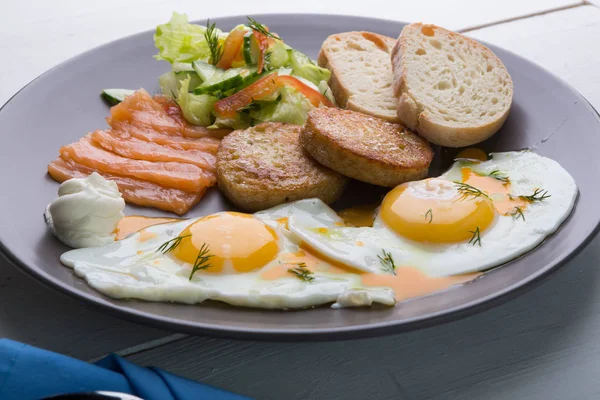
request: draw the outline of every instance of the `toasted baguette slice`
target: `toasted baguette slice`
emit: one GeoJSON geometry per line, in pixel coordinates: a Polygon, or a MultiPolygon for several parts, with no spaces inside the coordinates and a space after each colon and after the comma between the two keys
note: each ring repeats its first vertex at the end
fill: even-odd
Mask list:
{"type": "Polygon", "coordinates": [[[347,178],[319,164],[304,151],[299,140],[301,126],[289,124],[267,122],[247,129],[234,131],[221,141],[217,154],[217,167],[218,185],[222,192],[238,207],[246,211],[258,211],[287,202],[307,198],[319,198],[328,204],[334,202],[342,193],[348,181],[347,178]]]}
{"type": "Polygon", "coordinates": [[[420,179],[426,176],[433,157],[433,152],[428,142],[399,124],[389,122],[353,111],[334,108],[317,108],[309,113],[300,138],[303,147],[320,163],[344,175],[369,183],[381,186],[394,187],[407,181],[420,179]]]}
{"type": "Polygon", "coordinates": [[[491,50],[472,39],[436,26],[416,23],[404,27],[392,52],[392,62],[394,74],[394,93],[399,99],[397,113],[403,123],[430,141],[443,146],[454,147],[469,146],[487,139],[499,130],[507,117],[511,106],[513,94],[513,83],[505,66],[491,50]]]}
{"type": "Polygon", "coordinates": [[[390,55],[396,41],[392,38],[368,32],[349,32],[331,35],[324,42],[318,57],[318,64],[332,72],[332,76],[329,83],[337,103],[342,107],[378,117],[388,121],[397,122],[399,119],[396,113],[397,101],[393,94],[392,87],[392,73],[390,55]]]}

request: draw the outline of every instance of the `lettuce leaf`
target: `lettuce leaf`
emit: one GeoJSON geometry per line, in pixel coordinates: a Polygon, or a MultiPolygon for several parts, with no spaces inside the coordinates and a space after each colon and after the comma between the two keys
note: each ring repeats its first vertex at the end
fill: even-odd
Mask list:
{"type": "Polygon", "coordinates": [[[213,118],[213,109],[214,105],[218,100],[216,97],[204,94],[202,95],[195,95],[192,93],[188,93],[191,77],[187,77],[186,79],[180,82],[181,86],[179,90],[177,101],[181,109],[185,119],[192,124],[206,126],[211,125],[213,118]]]}
{"type": "Polygon", "coordinates": [[[308,112],[314,108],[305,96],[294,89],[285,87],[280,90],[280,94],[281,98],[277,101],[264,103],[256,110],[250,111],[250,115],[257,123],[269,121],[295,124],[299,125],[303,125],[306,119],[308,112]]]}
{"type": "Polygon", "coordinates": [[[157,60],[165,60],[171,63],[178,62],[189,62],[201,59],[207,61],[210,56],[210,52],[209,47],[204,37],[205,27],[197,25],[189,24],[187,15],[174,12],[170,21],[166,24],[157,26],[154,37],[155,45],[159,51],[159,54],[154,56],[157,60]]]}
{"type": "Polygon", "coordinates": [[[293,70],[293,75],[299,76],[311,82],[315,85],[317,85],[322,81],[328,82],[332,73],[324,68],[318,66],[306,55],[294,49],[287,49],[291,66],[293,70]]]}

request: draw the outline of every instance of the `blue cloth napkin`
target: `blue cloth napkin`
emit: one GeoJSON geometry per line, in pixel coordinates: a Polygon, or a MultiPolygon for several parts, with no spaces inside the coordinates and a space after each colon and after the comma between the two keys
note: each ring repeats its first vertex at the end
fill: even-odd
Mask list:
{"type": "Polygon", "coordinates": [[[112,354],[94,364],[89,363],[7,339],[0,339],[0,400],[33,400],[64,393],[81,392],[89,392],[99,390],[121,392],[133,394],[147,400],[248,400],[248,397],[235,394],[208,385],[195,382],[169,373],[157,368],[144,368],[112,354]]]}

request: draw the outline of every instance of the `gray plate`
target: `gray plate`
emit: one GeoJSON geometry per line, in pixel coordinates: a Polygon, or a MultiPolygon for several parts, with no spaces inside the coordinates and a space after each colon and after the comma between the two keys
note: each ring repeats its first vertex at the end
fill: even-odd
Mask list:
{"type": "MultiPolygon", "coordinates": [[[[583,97],[562,81],[539,67],[507,51],[490,46],[506,65],[513,78],[515,89],[513,109],[503,129],[482,147],[489,152],[529,148],[556,160],[573,175],[579,186],[580,195],[574,212],[558,233],[548,239],[537,249],[467,285],[384,309],[334,310],[325,307],[312,310],[287,312],[244,309],[216,303],[193,306],[110,299],[93,290],[59,263],[59,255],[67,249],[47,232],[41,215],[46,206],[56,195],[58,185],[46,175],[46,164],[56,157],[60,146],[75,141],[89,131],[105,126],[108,109],[98,96],[102,89],[113,87],[156,89],[158,75],[168,70],[168,66],[151,59],[155,51],[151,32],[145,32],[110,43],[80,55],[50,70],[25,87],[0,110],[0,121],[3,143],[0,153],[3,189],[0,198],[0,240],[3,252],[24,271],[53,287],[121,317],[179,331],[242,338],[265,339],[339,339],[391,333],[438,323],[458,318],[506,300],[565,263],[591,239],[599,224],[600,212],[597,202],[600,167],[596,153],[600,146],[600,117],[583,97]]],[[[324,39],[334,33],[355,30],[367,30],[394,37],[398,35],[404,23],[356,17],[316,15],[261,15],[256,18],[281,35],[290,45],[315,57],[324,39]]],[[[189,215],[199,216],[231,208],[217,191],[213,189],[189,215]]],[[[349,202],[360,201],[360,197],[381,195],[381,190],[367,185],[356,185],[348,193],[349,202]]],[[[449,164],[454,152],[438,149],[435,169],[440,170],[449,164]]],[[[227,30],[246,20],[243,16],[215,20],[219,27],[227,30]]],[[[126,214],[165,215],[159,211],[127,207],[126,214]]]]}

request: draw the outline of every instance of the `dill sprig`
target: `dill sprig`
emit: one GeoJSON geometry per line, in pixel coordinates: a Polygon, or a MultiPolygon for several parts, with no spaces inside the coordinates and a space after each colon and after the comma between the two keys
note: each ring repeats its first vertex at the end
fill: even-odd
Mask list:
{"type": "Polygon", "coordinates": [[[510,183],[510,179],[504,173],[499,170],[494,170],[487,174],[483,173],[476,172],[478,175],[490,177],[500,181],[506,184],[510,183]]]}
{"type": "Polygon", "coordinates": [[[266,26],[265,26],[254,19],[248,16],[247,17],[248,21],[248,25],[247,26],[253,30],[262,34],[265,36],[278,40],[282,40],[279,37],[269,32],[266,26]]]}
{"type": "Polygon", "coordinates": [[[210,254],[209,247],[205,242],[201,247],[189,277],[189,280],[191,280],[193,276],[197,271],[209,268],[212,265],[208,262],[214,255],[210,254]]]}
{"type": "Polygon", "coordinates": [[[454,182],[458,187],[458,191],[461,195],[461,200],[463,200],[469,197],[473,197],[475,198],[483,196],[484,197],[488,197],[488,195],[484,192],[477,188],[466,183],[456,181],[454,182]]]}
{"type": "Polygon", "coordinates": [[[475,245],[479,245],[481,248],[481,243],[480,230],[478,226],[475,231],[468,231],[473,234],[472,238],[470,239],[469,244],[475,245]]]}
{"type": "Polygon", "coordinates": [[[382,249],[382,254],[384,255],[378,255],[378,257],[382,266],[382,269],[386,272],[396,275],[396,266],[392,256],[391,253],[385,251],[385,249],[382,249]]]}
{"type": "Polygon", "coordinates": [[[542,201],[552,196],[550,195],[549,195],[547,190],[539,189],[541,188],[536,188],[533,194],[531,195],[520,195],[517,197],[523,200],[531,202],[542,201]]]}
{"type": "Polygon", "coordinates": [[[522,218],[524,222],[525,220],[525,218],[522,207],[518,206],[515,206],[513,210],[506,213],[505,215],[508,216],[512,216],[516,219],[522,218]]]}
{"type": "Polygon", "coordinates": [[[300,263],[296,266],[288,269],[289,273],[293,274],[299,279],[306,282],[311,282],[315,279],[314,274],[314,273],[309,270],[308,269],[305,263],[300,263]]]}
{"type": "Polygon", "coordinates": [[[178,236],[174,238],[169,240],[161,245],[156,251],[157,252],[161,252],[165,254],[173,250],[180,245],[180,244],[183,239],[191,236],[191,234],[190,234],[182,236],[178,236]]]}
{"type": "Polygon", "coordinates": [[[216,23],[210,23],[210,20],[207,20],[206,30],[204,33],[204,37],[209,47],[209,52],[210,50],[212,64],[215,65],[219,62],[223,54],[223,46],[219,43],[219,39],[218,34],[216,28],[216,23]]]}
{"type": "Polygon", "coordinates": [[[429,219],[428,223],[431,223],[432,221],[433,215],[431,207],[426,213],[425,216],[426,221],[428,219],[429,219]]]}

